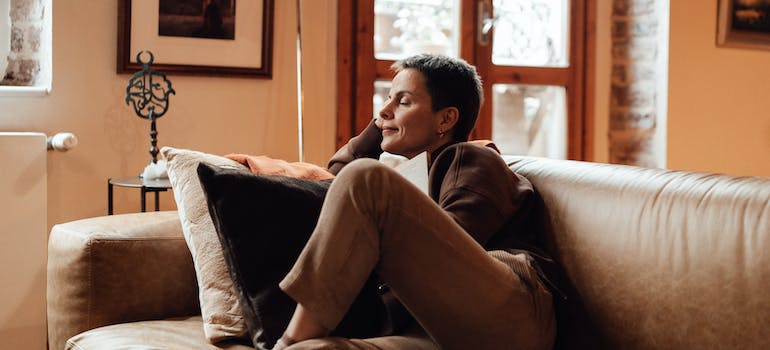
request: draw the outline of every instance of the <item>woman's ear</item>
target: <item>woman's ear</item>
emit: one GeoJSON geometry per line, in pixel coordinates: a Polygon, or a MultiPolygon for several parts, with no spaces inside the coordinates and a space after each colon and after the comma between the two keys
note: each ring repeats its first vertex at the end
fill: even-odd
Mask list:
{"type": "Polygon", "coordinates": [[[438,123],[438,133],[444,133],[449,132],[456,125],[459,120],[459,110],[455,107],[450,106],[442,109],[439,114],[438,123]]]}

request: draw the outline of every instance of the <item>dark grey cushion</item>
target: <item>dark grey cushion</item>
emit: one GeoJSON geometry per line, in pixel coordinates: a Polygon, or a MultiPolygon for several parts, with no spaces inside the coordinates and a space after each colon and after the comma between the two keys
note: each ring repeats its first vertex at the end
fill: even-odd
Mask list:
{"type": "MultiPolygon", "coordinates": [[[[211,216],[222,245],[224,256],[242,304],[246,324],[255,347],[270,349],[285,329],[297,304],[279,288],[278,284],[292,267],[315,227],[330,181],[316,181],[279,176],[259,175],[201,164],[198,168],[198,175],[207,200],[211,216]]],[[[374,275],[364,287],[343,321],[331,335],[362,338],[379,335],[384,317],[384,307],[376,291],[376,283],[374,275]]]]}

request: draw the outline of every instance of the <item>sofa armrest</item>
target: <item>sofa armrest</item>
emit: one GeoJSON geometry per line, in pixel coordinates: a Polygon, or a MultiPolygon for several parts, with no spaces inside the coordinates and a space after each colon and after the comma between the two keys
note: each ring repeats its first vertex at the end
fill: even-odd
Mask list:
{"type": "Polygon", "coordinates": [[[49,237],[48,252],[47,295],[48,334],[50,349],[63,349],[67,339],[84,331],[106,325],[135,321],[158,319],[199,314],[198,290],[191,256],[183,236],[177,211],[106,216],[75,221],[54,226],[49,237]]]}

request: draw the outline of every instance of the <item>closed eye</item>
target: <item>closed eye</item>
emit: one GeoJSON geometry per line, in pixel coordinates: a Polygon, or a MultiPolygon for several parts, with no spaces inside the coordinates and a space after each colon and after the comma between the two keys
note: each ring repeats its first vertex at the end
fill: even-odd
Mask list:
{"type": "MultiPolygon", "coordinates": [[[[407,91],[400,91],[394,95],[398,98],[398,104],[406,106],[411,104],[411,100],[408,96],[409,92],[407,91]]],[[[390,94],[387,97],[386,103],[387,102],[389,102],[392,98],[390,94]]]]}

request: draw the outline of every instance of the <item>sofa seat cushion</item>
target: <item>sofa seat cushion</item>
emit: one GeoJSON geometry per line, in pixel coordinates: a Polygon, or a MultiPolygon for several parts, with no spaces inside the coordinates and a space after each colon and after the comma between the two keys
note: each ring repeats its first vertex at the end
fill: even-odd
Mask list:
{"type": "Polygon", "coordinates": [[[191,316],[193,317],[125,323],[101,327],[76,335],[67,341],[65,349],[70,350],[96,350],[107,349],[116,350],[141,349],[190,350],[205,349],[252,350],[252,347],[235,342],[221,342],[215,345],[210,343],[206,338],[203,331],[203,322],[201,316],[191,316]]]}
{"type": "MultiPolygon", "coordinates": [[[[192,316],[184,318],[177,318],[117,324],[98,328],[87,331],[70,338],[66,343],[65,350],[135,350],[140,349],[185,350],[254,350],[251,346],[244,344],[244,339],[235,339],[211,344],[206,338],[203,331],[203,321],[201,316],[192,316]]],[[[289,348],[298,350],[313,349],[370,350],[394,350],[401,349],[424,350],[437,350],[436,346],[420,328],[416,327],[402,335],[363,339],[326,338],[314,339],[298,343],[289,348]]]]}

